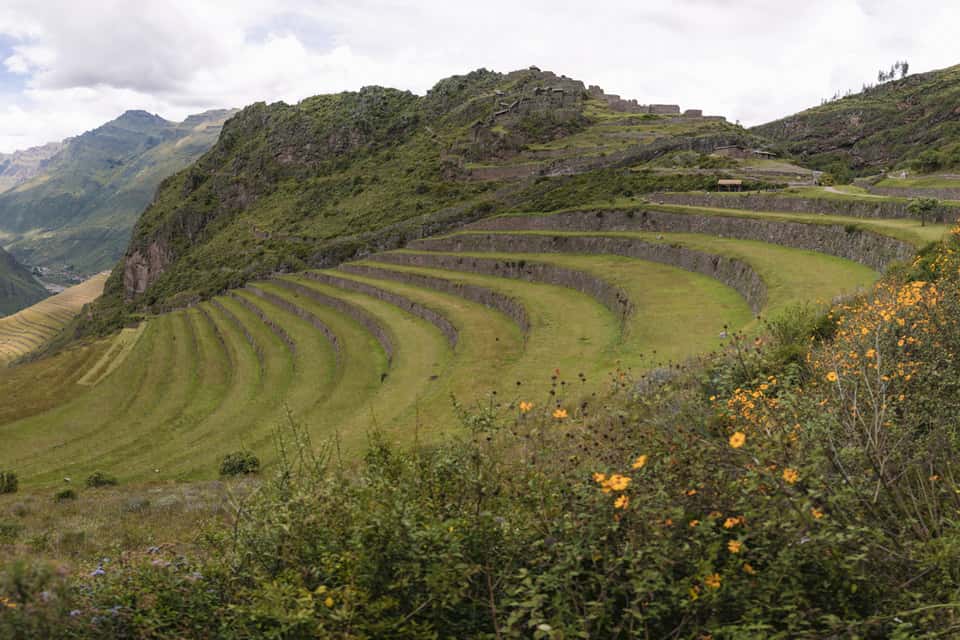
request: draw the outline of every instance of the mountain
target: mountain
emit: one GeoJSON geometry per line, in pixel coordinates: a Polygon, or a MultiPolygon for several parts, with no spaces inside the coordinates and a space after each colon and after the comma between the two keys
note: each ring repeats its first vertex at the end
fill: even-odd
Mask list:
{"type": "Polygon", "coordinates": [[[9,315],[38,302],[50,295],[47,291],[26,268],[21,265],[7,252],[0,248],[0,316],[9,315]]]}
{"type": "Polygon", "coordinates": [[[755,127],[752,131],[775,142],[787,152],[816,168],[827,170],[846,169],[863,174],[896,167],[930,170],[960,166],[960,65],[885,83],[782,119],[755,127]]]}
{"type": "Polygon", "coordinates": [[[504,74],[483,69],[440,81],[424,96],[382,87],[366,87],[357,92],[314,96],[294,105],[257,103],[246,108],[227,122],[217,143],[192,166],[165,180],[137,224],[125,256],[109,281],[100,305],[169,306],[204,297],[270,272],[333,264],[371,250],[398,246],[405,241],[505,208],[563,206],[667,187],[696,188],[715,183],[716,175],[700,170],[679,178],[684,184],[666,183],[657,171],[630,171],[651,160],[678,151],[708,153],[718,146],[741,143],[754,137],[720,117],[705,117],[697,110],[682,112],[677,105],[644,105],[607,95],[597,87],[533,68],[504,74]]]}
{"type": "Polygon", "coordinates": [[[223,123],[234,112],[218,109],[190,117],[180,124],[142,111],[129,111],[103,126],[66,141],[58,153],[45,161],[42,171],[31,179],[0,195],[0,236],[6,248],[23,263],[44,268],[56,274],[75,272],[84,275],[109,268],[123,252],[133,225],[163,179],[190,164],[215,142],[223,123]]]}
{"type": "Polygon", "coordinates": [[[64,142],[53,142],[45,145],[15,152],[11,154],[0,154],[0,193],[7,191],[34,178],[43,172],[49,162],[64,146],[64,142]]]}

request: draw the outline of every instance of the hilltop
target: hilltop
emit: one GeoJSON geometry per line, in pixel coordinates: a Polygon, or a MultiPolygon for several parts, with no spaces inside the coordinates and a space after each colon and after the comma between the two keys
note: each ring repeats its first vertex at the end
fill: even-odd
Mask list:
{"type": "Polygon", "coordinates": [[[21,265],[8,253],[0,247],[0,317],[10,314],[29,306],[47,297],[49,294],[40,282],[25,268],[21,265]]]}
{"type": "Polygon", "coordinates": [[[51,279],[70,274],[88,275],[111,266],[122,253],[132,227],[153,196],[162,179],[190,164],[215,142],[223,122],[233,112],[219,109],[190,117],[180,124],[142,111],[130,111],[96,129],[65,141],[60,148],[49,145],[31,154],[35,159],[55,150],[55,154],[11,176],[21,183],[0,194],[0,235],[5,247],[22,262],[48,271],[51,279]]]}
{"type": "Polygon", "coordinates": [[[716,183],[717,169],[664,176],[656,170],[631,171],[669,154],[683,150],[699,157],[719,145],[741,143],[756,138],[721,118],[706,118],[697,110],[681,112],[678,106],[646,106],[607,95],[573,79],[532,68],[505,74],[482,70],[441,80],[424,96],[382,87],[366,87],[357,92],[315,96],[295,105],[258,103],[244,109],[227,123],[217,144],[193,165],[165,181],[135,228],[130,246],[107,286],[102,308],[165,306],[210,295],[267,273],[330,265],[374,250],[401,246],[407,241],[508,208],[540,209],[579,204],[668,187],[691,188],[716,183]]]}
{"type": "Polygon", "coordinates": [[[888,82],[769,123],[754,127],[752,131],[777,143],[787,152],[818,169],[842,172],[850,170],[859,174],[876,173],[882,169],[909,168],[925,171],[960,166],[960,65],[888,82]]]}

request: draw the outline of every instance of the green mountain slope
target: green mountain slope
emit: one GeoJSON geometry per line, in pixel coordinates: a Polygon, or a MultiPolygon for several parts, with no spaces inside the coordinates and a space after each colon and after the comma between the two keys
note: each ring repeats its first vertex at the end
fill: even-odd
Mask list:
{"type": "Polygon", "coordinates": [[[817,168],[832,169],[838,165],[849,168],[859,173],[867,173],[886,168],[907,167],[929,170],[960,164],[960,66],[954,66],[945,69],[914,75],[874,87],[862,92],[756,127],[752,131],[778,143],[787,151],[817,168]]]}
{"type": "Polygon", "coordinates": [[[191,167],[166,180],[138,223],[125,257],[109,281],[102,305],[169,306],[209,295],[269,272],[331,265],[371,250],[396,247],[411,239],[502,209],[522,207],[532,210],[576,204],[665,187],[692,188],[715,183],[716,175],[696,174],[663,178],[658,172],[629,170],[677,149],[710,152],[715,146],[745,141],[751,136],[722,119],[616,111],[598,92],[588,92],[582,82],[532,68],[507,74],[482,70],[442,80],[424,96],[376,86],[356,92],[311,97],[296,105],[259,103],[246,108],[227,123],[217,144],[191,167]]]}
{"type": "Polygon", "coordinates": [[[7,252],[0,248],[0,316],[9,315],[34,304],[49,296],[49,292],[40,284],[28,270],[21,265],[7,252]]]}
{"type": "Polygon", "coordinates": [[[54,142],[41,146],[19,151],[9,154],[0,154],[0,192],[4,192],[32,179],[43,172],[51,159],[62,150],[64,142],[54,142]]]}
{"type": "Polygon", "coordinates": [[[88,274],[110,267],[122,253],[133,225],[163,179],[190,164],[215,142],[223,122],[233,112],[220,110],[193,116],[179,124],[142,111],[130,111],[103,126],[67,141],[63,150],[47,162],[44,172],[27,182],[0,195],[0,238],[8,250],[24,263],[60,271],[63,265],[71,265],[68,270],[88,274]]]}

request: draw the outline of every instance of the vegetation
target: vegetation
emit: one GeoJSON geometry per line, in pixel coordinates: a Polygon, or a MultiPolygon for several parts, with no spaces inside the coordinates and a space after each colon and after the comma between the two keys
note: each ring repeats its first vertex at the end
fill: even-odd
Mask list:
{"type": "Polygon", "coordinates": [[[46,298],[49,294],[40,282],[32,274],[0,246],[0,317],[14,313],[46,298]]]}
{"type": "Polygon", "coordinates": [[[260,468],[260,462],[259,458],[249,451],[239,451],[225,455],[221,462],[220,467],[220,476],[233,476],[257,473],[260,468]]]}
{"type": "Polygon", "coordinates": [[[782,119],[756,127],[751,131],[776,142],[787,152],[813,167],[830,172],[842,183],[844,174],[863,175],[897,167],[929,171],[956,166],[960,161],[960,137],[952,111],[960,90],[960,65],[945,69],[902,77],[782,119]]]}
{"type": "Polygon", "coordinates": [[[117,479],[113,476],[100,471],[97,471],[87,477],[85,483],[88,488],[100,488],[110,486],[114,486],[118,484],[117,479]]]}
{"type": "Polygon", "coordinates": [[[0,194],[0,236],[10,251],[26,264],[44,268],[49,279],[56,280],[67,275],[89,276],[111,267],[122,254],[134,223],[152,198],[161,180],[191,164],[216,141],[223,123],[233,112],[221,110],[191,116],[181,123],[174,123],[142,111],[129,111],[109,123],[66,141],[57,154],[47,160],[38,174],[15,188],[0,194]]]}
{"type": "Polygon", "coordinates": [[[926,222],[928,217],[933,215],[935,211],[939,208],[940,204],[938,200],[934,198],[914,198],[908,206],[908,210],[912,215],[921,219],[921,226],[926,226],[926,222]]]}

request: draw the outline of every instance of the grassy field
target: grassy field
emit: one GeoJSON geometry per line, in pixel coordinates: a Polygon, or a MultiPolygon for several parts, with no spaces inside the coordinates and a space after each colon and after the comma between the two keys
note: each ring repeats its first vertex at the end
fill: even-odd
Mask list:
{"type": "Polygon", "coordinates": [[[88,303],[100,296],[109,272],[104,272],[82,283],[44,300],[13,315],[0,318],[0,367],[40,347],[54,336],[79,312],[83,305],[88,303]]]}

